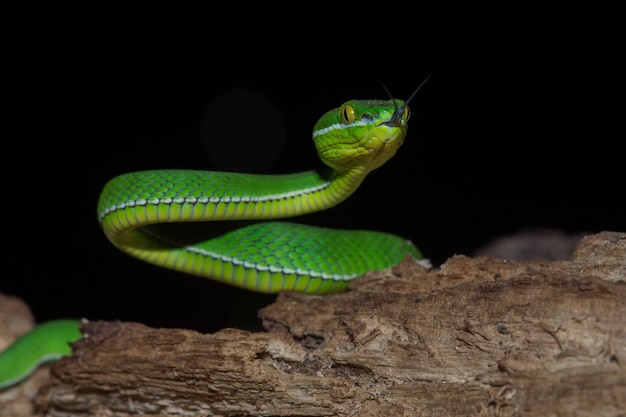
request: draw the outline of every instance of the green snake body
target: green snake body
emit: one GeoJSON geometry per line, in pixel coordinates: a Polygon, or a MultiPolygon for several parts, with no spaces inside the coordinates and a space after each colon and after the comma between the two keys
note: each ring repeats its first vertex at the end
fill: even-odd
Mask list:
{"type": "Polygon", "coordinates": [[[419,259],[420,253],[412,243],[401,237],[381,232],[336,230],[283,222],[264,222],[251,225],[208,239],[204,236],[198,237],[196,222],[239,220],[264,220],[297,216],[329,208],[344,200],[356,190],[367,174],[387,161],[403,142],[407,129],[406,116],[402,115],[392,125],[380,124],[392,118],[401,101],[349,101],[340,108],[326,113],[315,126],[313,136],[320,158],[328,165],[325,170],[279,175],[260,175],[237,173],[185,170],[159,170],[130,173],[115,178],[106,184],[98,205],[99,218],[106,236],[121,250],[151,263],[187,273],[206,277],[251,290],[270,293],[289,290],[320,294],[344,290],[351,279],[368,271],[382,269],[397,263],[408,254],[419,259]],[[350,111],[351,124],[342,122],[347,107],[350,111]]]}
{"type": "Polygon", "coordinates": [[[247,289],[268,293],[289,290],[317,293],[344,290],[349,280],[370,270],[382,269],[397,262],[407,254],[419,256],[417,250],[406,240],[397,236],[377,232],[336,230],[283,222],[265,222],[250,225],[207,240],[200,240],[189,237],[190,233],[180,234],[180,227],[136,227],[157,222],[211,220],[265,219],[303,214],[328,207],[340,201],[349,190],[355,189],[359,178],[329,181],[312,172],[295,175],[275,176],[259,176],[191,171],[148,171],[119,177],[107,185],[101,201],[103,229],[111,241],[125,252],[152,263],[177,270],[218,280],[247,289]],[[138,189],[146,182],[160,188],[147,196],[138,189]],[[254,191],[251,195],[243,196],[244,186],[254,191]],[[120,205],[115,205],[115,201],[125,201],[120,205]]]}
{"type": "MultiPolygon", "coordinates": [[[[326,168],[283,175],[266,175],[188,170],[161,170],[134,172],[113,178],[104,187],[97,206],[98,217],[105,235],[119,249],[142,260],[167,268],[216,280],[250,290],[269,293],[289,290],[320,294],[344,290],[352,279],[368,271],[388,268],[408,255],[421,259],[420,251],[407,239],[387,233],[359,230],[335,230],[279,221],[259,221],[297,216],[329,208],[341,202],[353,193],[371,171],[381,166],[394,155],[406,137],[409,107],[401,100],[352,100],[324,114],[314,127],[313,138],[319,156],[326,168]],[[240,220],[257,222],[221,234],[210,231],[240,220]],[[207,223],[210,237],[203,235],[207,223]]],[[[0,355],[0,388],[11,385],[25,377],[42,361],[29,352],[32,341],[57,336],[62,342],[54,342],[53,358],[69,353],[66,343],[78,339],[77,321],[63,321],[41,326],[0,355]]]]}

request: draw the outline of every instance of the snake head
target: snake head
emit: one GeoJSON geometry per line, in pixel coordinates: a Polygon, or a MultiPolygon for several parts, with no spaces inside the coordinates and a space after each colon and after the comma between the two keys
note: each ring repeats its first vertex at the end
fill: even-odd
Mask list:
{"type": "Polygon", "coordinates": [[[404,141],[408,130],[408,121],[410,113],[408,106],[402,100],[351,100],[328,112],[320,118],[314,129],[313,137],[320,159],[327,165],[340,172],[350,170],[359,170],[366,173],[380,167],[394,155],[404,141]]]}

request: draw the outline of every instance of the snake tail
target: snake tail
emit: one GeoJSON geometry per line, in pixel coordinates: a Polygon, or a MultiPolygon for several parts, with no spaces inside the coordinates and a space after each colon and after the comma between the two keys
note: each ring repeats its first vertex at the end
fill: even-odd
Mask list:
{"type": "Polygon", "coordinates": [[[43,322],[21,337],[0,354],[0,390],[13,386],[30,376],[38,367],[49,362],[57,360],[72,353],[70,344],[83,337],[79,329],[81,324],[81,320],[65,319],[43,322]]]}

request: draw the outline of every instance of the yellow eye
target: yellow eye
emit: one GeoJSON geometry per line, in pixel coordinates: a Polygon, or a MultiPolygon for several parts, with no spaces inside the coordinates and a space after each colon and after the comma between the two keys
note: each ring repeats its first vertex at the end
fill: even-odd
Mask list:
{"type": "Polygon", "coordinates": [[[403,113],[402,118],[403,118],[405,122],[409,121],[411,114],[410,110],[408,106],[406,106],[403,111],[403,113]]]}
{"type": "Polygon", "coordinates": [[[345,124],[350,124],[354,122],[355,118],[355,112],[353,108],[353,107],[348,104],[345,104],[340,108],[339,113],[339,117],[342,123],[345,124]]]}

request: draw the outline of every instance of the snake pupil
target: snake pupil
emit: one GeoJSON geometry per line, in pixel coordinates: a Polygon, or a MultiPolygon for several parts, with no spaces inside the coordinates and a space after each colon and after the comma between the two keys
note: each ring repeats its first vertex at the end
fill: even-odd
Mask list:
{"type": "Polygon", "coordinates": [[[347,125],[348,124],[353,123],[355,119],[355,114],[354,109],[351,105],[345,104],[340,110],[340,118],[342,123],[347,125]]]}

